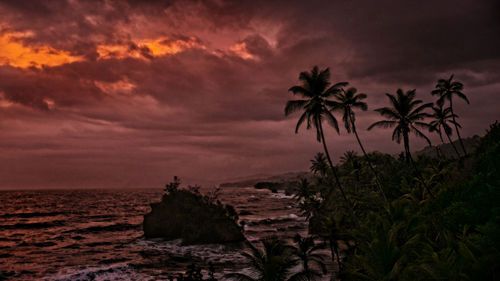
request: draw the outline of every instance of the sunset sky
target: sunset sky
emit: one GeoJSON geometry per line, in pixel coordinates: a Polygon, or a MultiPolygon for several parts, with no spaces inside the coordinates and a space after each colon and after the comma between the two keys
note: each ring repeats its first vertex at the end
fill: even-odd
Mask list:
{"type": "MultiPolygon", "coordinates": [[[[500,4],[498,0],[403,1],[342,0],[328,1],[127,1],[110,0],[94,1],[58,0],[54,1],[0,1],[0,188],[98,188],[161,187],[175,175],[189,183],[208,184],[231,178],[262,173],[268,174],[307,170],[314,154],[322,149],[313,132],[303,129],[296,135],[294,131],[298,116],[285,117],[283,112],[286,101],[295,97],[287,89],[298,82],[298,74],[315,66],[330,67],[333,82],[346,81],[368,95],[369,111],[358,113],[357,119],[360,135],[368,150],[396,153],[403,148],[392,141],[390,130],[378,129],[368,132],[366,128],[381,117],[371,110],[388,104],[384,93],[394,93],[397,88],[416,89],[419,99],[433,101],[430,93],[438,78],[447,78],[452,73],[463,83],[471,104],[457,101],[456,110],[463,128],[463,136],[482,135],[491,123],[500,118],[500,4]]],[[[327,142],[336,162],[345,150],[359,150],[354,138],[343,130],[339,136],[330,128],[326,131],[327,142]]],[[[412,137],[412,150],[422,149],[425,143],[412,137]]]]}

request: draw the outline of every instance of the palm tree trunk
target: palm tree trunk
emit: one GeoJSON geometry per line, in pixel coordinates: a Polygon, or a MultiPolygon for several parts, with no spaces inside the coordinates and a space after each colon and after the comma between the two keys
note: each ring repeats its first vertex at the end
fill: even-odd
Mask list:
{"type": "Polygon", "coordinates": [[[453,121],[457,134],[460,144],[465,156],[467,155],[467,153],[464,145],[459,131],[458,126],[455,120],[455,115],[453,109],[451,96],[450,99],[450,107],[453,118],[453,121]]]}
{"type": "Polygon", "coordinates": [[[456,153],[458,157],[459,160],[461,157],[461,156],[458,151],[458,150],[451,139],[450,135],[445,132],[447,137],[449,141],[456,153]]]}
{"type": "Polygon", "coordinates": [[[404,142],[406,154],[408,158],[407,162],[410,162],[412,165],[417,175],[417,176],[420,180],[429,194],[430,194],[430,196],[434,198],[434,196],[429,187],[426,183],[424,179],[422,174],[418,168],[411,155],[409,147],[409,137],[407,132],[403,133],[404,137],[404,142]]]}
{"type": "MultiPolygon", "coordinates": [[[[436,132],[438,132],[440,139],[442,143],[442,144],[446,144],[445,143],[443,139],[441,129],[440,129],[436,132]]],[[[445,158],[445,155],[441,150],[440,148],[439,150],[443,158],[445,158]]],[[[440,146],[435,146],[438,147],[440,146]]]]}
{"type": "Polygon", "coordinates": [[[437,144],[435,147],[436,155],[438,159],[441,157],[440,149],[439,148],[437,144]]]}
{"type": "Polygon", "coordinates": [[[340,259],[339,250],[338,252],[338,247],[335,240],[330,238],[329,241],[332,259],[332,262],[335,263],[335,256],[337,259],[337,263],[339,272],[341,271],[342,265],[340,259]]]}
{"type": "Polygon", "coordinates": [[[408,132],[403,132],[404,142],[404,146],[406,158],[406,162],[408,163],[413,160],[411,156],[409,145],[409,139],[408,132]]]}
{"type": "Polygon", "coordinates": [[[330,166],[335,179],[341,193],[344,199],[348,205],[351,209],[352,211],[352,206],[349,200],[348,200],[344,191],[341,184],[337,173],[330,157],[326,144],[323,131],[321,122],[319,122],[319,128],[321,139],[326,156],[330,166]]]}
{"type": "Polygon", "coordinates": [[[372,164],[371,160],[366,152],[364,147],[361,142],[358,134],[356,128],[354,120],[351,115],[349,117],[351,122],[352,130],[365,157],[372,172],[374,173],[376,182],[383,197],[386,203],[388,203],[385,193],[379,179],[378,174],[374,168],[372,164]]]}

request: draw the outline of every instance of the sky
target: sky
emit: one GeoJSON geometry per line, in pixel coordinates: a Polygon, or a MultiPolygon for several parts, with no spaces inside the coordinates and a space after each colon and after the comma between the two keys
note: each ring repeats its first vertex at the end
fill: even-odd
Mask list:
{"type": "MultiPolygon", "coordinates": [[[[452,74],[465,85],[464,93],[470,98],[470,105],[457,100],[455,110],[463,127],[462,136],[483,135],[490,124],[500,117],[500,2],[495,0],[411,1],[334,0],[330,1],[231,1],[219,0],[201,1],[65,0],[43,1],[1,1],[0,6],[0,189],[42,188],[104,188],[161,187],[176,175],[186,183],[212,184],[229,179],[256,174],[271,174],[307,170],[315,153],[323,150],[313,131],[302,128],[297,135],[294,131],[298,115],[284,117],[284,107],[287,101],[296,98],[287,89],[299,83],[298,74],[317,66],[330,69],[332,83],[345,81],[367,95],[368,111],[358,112],[356,121],[360,136],[368,150],[397,153],[403,146],[391,141],[391,131],[382,129],[365,130],[370,124],[381,119],[374,109],[388,105],[387,93],[395,93],[398,88],[417,90],[417,97],[427,102],[435,100],[430,94],[438,78],[447,78],[452,74]]],[[[341,128],[340,136],[331,128],[326,128],[326,138],[335,163],[346,150],[359,150],[354,137],[341,128]]],[[[422,149],[426,144],[412,136],[410,144],[413,150],[422,149]]],[[[430,136],[436,143],[439,137],[430,136]]]]}

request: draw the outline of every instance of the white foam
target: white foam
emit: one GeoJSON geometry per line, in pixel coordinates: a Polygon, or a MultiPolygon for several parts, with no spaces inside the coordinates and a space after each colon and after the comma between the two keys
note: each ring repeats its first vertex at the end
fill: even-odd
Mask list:
{"type": "MultiPolygon", "coordinates": [[[[101,281],[110,280],[123,281],[146,280],[150,280],[151,276],[138,273],[132,268],[130,268],[127,264],[123,263],[116,264],[107,266],[90,266],[83,269],[79,268],[68,268],[64,270],[60,273],[54,276],[46,278],[43,280],[62,281],[85,281],[90,280],[101,281]]],[[[168,280],[166,279],[156,279],[154,280],[168,280]]]]}
{"type": "Polygon", "coordinates": [[[141,238],[136,241],[137,244],[142,247],[160,251],[162,252],[180,256],[187,256],[199,258],[208,263],[212,261],[222,262],[226,262],[244,261],[244,257],[236,250],[232,250],[223,245],[217,244],[195,245],[189,245],[183,246],[180,239],[170,241],[154,240],[146,240],[141,238]]]}

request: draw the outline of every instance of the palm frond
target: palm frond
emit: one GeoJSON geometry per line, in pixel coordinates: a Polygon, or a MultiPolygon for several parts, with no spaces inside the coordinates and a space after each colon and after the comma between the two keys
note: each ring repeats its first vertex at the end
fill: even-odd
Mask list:
{"type": "Polygon", "coordinates": [[[307,112],[304,112],[299,119],[296,126],[295,133],[298,133],[298,131],[302,123],[306,120],[308,116],[307,117],[307,112]]]}
{"type": "Polygon", "coordinates": [[[399,144],[401,141],[401,136],[402,132],[401,131],[398,127],[393,130],[392,138],[393,142],[394,140],[399,144]]]}
{"type": "Polygon", "coordinates": [[[286,105],[285,108],[284,113],[285,111],[285,116],[287,116],[299,110],[304,108],[308,101],[306,100],[289,100],[286,105]]]}
{"type": "Polygon", "coordinates": [[[399,111],[398,113],[394,108],[386,107],[381,108],[375,109],[376,112],[378,112],[383,116],[385,116],[391,119],[399,119],[401,115],[400,115],[399,111]]]}
{"type": "Polygon", "coordinates": [[[292,86],[288,91],[292,92],[294,94],[300,94],[306,97],[311,97],[312,95],[309,90],[302,86],[299,86],[295,85],[297,86],[292,86]]]}
{"type": "Polygon", "coordinates": [[[466,101],[468,105],[469,103],[470,105],[470,103],[467,97],[466,96],[466,95],[459,91],[454,91],[455,95],[456,95],[460,98],[466,101]]]}
{"type": "Polygon", "coordinates": [[[327,111],[326,109],[325,114],[327,118],[328,123],[339,133],[339,128],[338,123],[336,119],[333,115],[328,109],[327,111]]]}
{"type": "Polygon", "coordinates": [[[431,145],[431,141],[430,140],[426,135],[413,125],[411,125],[411,128],[414,134],[419,137],[424,138],[429,145],[431,145]]]}
{"type": "Polygon", "coordinates": [[[378,127],[389,128],[394,127],[397,123],[396,121],[388,120],[381,120],[383,121],[378,121],[369,126],[368,129],[369,130],[373,129],[374,127],[378,127]]]}
{"type": "Polygon", "coordinates": [[[367,103],[363,102],[356,102],[352,104],[352,107],[360,108],[364,111],[365,111],[369,108],[368,107],[367,103]]]}

